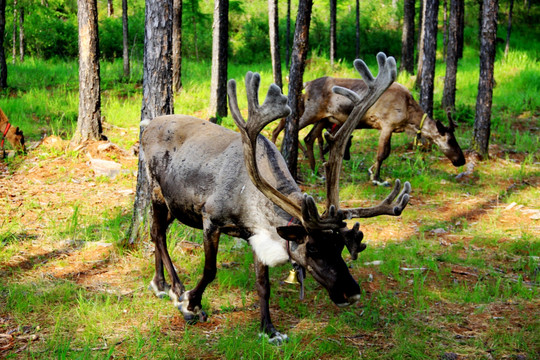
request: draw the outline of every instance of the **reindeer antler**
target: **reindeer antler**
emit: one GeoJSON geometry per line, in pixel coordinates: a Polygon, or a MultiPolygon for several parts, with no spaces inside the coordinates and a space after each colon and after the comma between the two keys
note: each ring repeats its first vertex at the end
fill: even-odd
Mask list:
{"type": "Polygon", "coordinates": [[[338,131],[333,135],[329,133],[325,133],[325,137],[330,147],[329,159],[325,165],[326,174],[327,196],[327,209],[332,205],[339,206],[339,177],[341,170],[343,158],[347,142],[353,131],[357,127],[358,123],[367,111],[393,82],[397,76],[396,63],[393,57],[387,58],[385,54],[380,52],[377,56],[379,68],[379,73],[375,79],[364,61],[358,59],[354,61],[354,66],[363,78],[367,88],[359,94],[345,88],[336,86],[332,89],[335,93],[345,96],[350,99],[354,107],[348,118],[338,131]]]}
{"type": "MultiPolygon", "coordinates": [[[[330,147],[329,161],[325,164],[327,187],[327,208],[339,205],[339,177],[346,145],[349,138],[361,119],[369,109],[395,80],[397,73],[395,59],[391,57],[387,58],[385,54],[381,52],[377,56],[379,72],[375,79],[366,64],[361,60],[355,60],[354,65],[368,87],[360,93],[356,93],[346,88],[335,86],[333,91],[350,99],[355,107],[344,124],[335,134],[325,133],[325,137],[330,147]]],[[[395,202],[401,187],[401,182],[397,179],[394,189],[389,196],[378,205],[374,207],[341,210],[347,218],[359,218],[383,215],[399,215],[408,202],[411,188],[408,182],[404,184],[403,189],[395,202]]]]}
{"type": "Polygon", "coordinates": [[[273,202],[289,214],[299,219],[302,219],[302,209],[298,201],[288,197],[273,187],[260,173],[257,165],[256,154],[257,139],[261,130],[268,124],[273,121],[280,118],[287,117],[291,111],[287,103],[287,97],[282,95],[281,91],[277,85],[272,84],[269,89],[265,100],[262,106],[259,105],[258,96],[258,91],[260,83],[260,75],[257,73],[247,72],[245,80],[248,103],[248,120],[246,123],[239,110],[236,91],[236,82],[232,78],[228,83],[228,94],[231,113],[241,133],[245,160],[246,165],[250,178],[255,186],[267,197],[273,202]]]}

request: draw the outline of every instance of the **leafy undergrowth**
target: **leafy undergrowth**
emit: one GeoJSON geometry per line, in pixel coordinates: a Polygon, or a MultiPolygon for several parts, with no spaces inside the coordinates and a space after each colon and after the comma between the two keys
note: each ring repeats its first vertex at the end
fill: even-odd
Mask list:
{"type": "MultiPolygon", "coordinates": [[[[290,268],[286,266],[271,269],[272,290],[271,311],[276,327],[290,336],[290,342],[274,347],[258,336],[259,313],[250,247],[245,242],[223,236],[220,246],[217,278],[208,288],[202,303],[209,315],[208,322],[189,326],[167,300],[155,298],[146,288],[153,274],[153,245],[147,240],[133,247],[122,246],[129,226],[136,179],[137,159],[130,149],[94,141],[74,149],[61,138],[49,137],[27,154],[0,164],[0,356],[8,358],[93,358],[290,359],[382,359],[534,359],[540,351],[539,301],[540,211],[540,170],[538,154],[518,153],[492,145],[491,159],[481,162],[470,161],[468,169],[455,169],[438,151],[415,152],[406,137],[396,139],[392,154],[383,167],[384,176],[409,180],[414,188],[410,203],[400,218],[380,217],[361,221],[368,247],[355,262],[343,253],[363,291],[361,302],[342,311],[332,304],[324,289],[309,276],[306,282],[306,300],[299,301],[297,288],[282,283],[290,268]],[[113,179],[95,172],[92,159],[115,161],[122,167],[113,179]]],[[[358,132],[352,160],[345,163],[341,197],[345,206],[371,206],[384,197],[389,189],[369,185],[366,170],[374,159],[369,147],[376,142],[377,132],[358,132]]],[[[203,254],[201,232],[173,223],[169,232],[169,251],[187,288],[192,288],[202,275],[203,254]]],[[[303,189],[324,202],[323,180],[306,169],[302,161],[303,189]]],[[[109,128],[110,138],[137,133],[137,129],[115,127],[109,128]]]]}

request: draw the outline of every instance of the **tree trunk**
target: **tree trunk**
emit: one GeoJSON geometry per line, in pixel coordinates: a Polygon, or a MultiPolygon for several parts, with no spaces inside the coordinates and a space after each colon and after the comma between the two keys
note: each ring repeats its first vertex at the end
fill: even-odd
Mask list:
{"type": "Polygon", "coordinates": [[[129,42],[128,19],[128,7],[127,0],[122,0],[122,16],[123,38],[123,70],[124,78],[129,79],[130,75],[130,71],[129,48],[129,42]]]}
{"type": "MultiPolygon", "coordinates": [[[[141,115],[141,120],[151,120],[158,116],[173,113],[172,66],[172,26],[173,0],[147,0],[145,14],[144,62],[143,71],[143,95],[141,115]]],[[[132,244],[147,234],[148,222],[147,215],[149,211],[150,199],[143,150],[139,147],[139,160],[136,193],[131,227],[129,237],[129,244],[132,244]]],[[[140,136],[142,133],[143,127],[140,128],[140,136]]]]}
{"type": "Polygon", "coordinates": [[[360,4],[359,0],[356,0],[356,39],[355,46],[356,44],[355,51],[355,56],[357,59],[360,58],[360,4]]]}
{"type": "Polygon", "coordinates": [[[173,16],[172,45],[173,57],[172,61],[173,71],[173,90],[176,92],[180,92],[182,87],[182,79],[181,75],[182,61],[182,7],[183,5],[182,0],[173,0],[173,16]]]}
{"type": "Polygon", "coordinates": [[[17,0],[13,0],[13,21],[12,42],[12,64],[16,64],[16,57],[17,53],[16,49],[17,49],[16,43],[17,37],[16,35],[17,31],[17,20],[16,22],[17,16],[17,0]]]}
{"type": "Polygon", "coordinates": [[[480,69],[476,110],[473,134],[472,149],[481,157],[488,157],[488,149],[490,133],[491,117],[492,98],[494,82],[494,65],[496,49],[497,16],[498,12],[498,0],[484,0],[482,18],[480,54],[480,69]]]}
{"type": "Polygon", "coordinates": [[[278,0],[268,0],[269,22],[270,51],[271,52],[273,75],[273,80],[276,85],[278,85],[281,90],[283,86],[282,81],[282,75],[280,55],[279,36],[279,23],[278,4],[278,0]]]}
{"type": "Polygon", "coordinates": [[[333,68],[336,55],[336,20],[337,4],[337,0],[330,0],[330,52],[330,64],[333,68]]]}
{"type": "Polygon", "coordinates": [[[416,81],[416,87],[420,87],[423,67],[424,55],[424,47],[425,25],[425,19],[426,1],[430,0],[420,0],[420,8],[421,10],[419,16],[419,27],[418,50],[417,72],[416,81]]]}
{"type": "Polygon", "coordinates": [[[287,22],[286,29],[286,67],[289,68],[290,60],[290,29],[291,9],[291,0],[287,0],[287,19],[286,24],[287,22]]]}
{"type": "Polygon", "coordinates": [[[424,27],[424,52],[420,86],[420,99],[419,104],[427,115],[433,118],[433,100],[434,82],[437,42],[437,30],[438,16],[439,0],[425,0],[424,27]]]}
{"type": "Polygon", "coordinates": [[[448,36],[448,5],[447,0],[443,0],[443,59],[446,59],[447,52],[448,36]]]}
{"type": "Polygon", "coordinates": [[[410,74],[414,74],[414,30],[415,8],[415,0],[404,0],[404,15],[403,20],[402,43],[402,50],[401,52],[402,56],[400,70],[408,72],[410,74]]]}
{"type": "Polygon", "coordinates": [[[98,25],[97,0],[78,0],[79,51],[79,111],[77,125],[77,129],[72,140],[75,144],[88,140],[98,140],[102,138],[100,86],[99,44],[98,33],[98,25]]]}
{"type": "Polygon", "coordinates": [[[7,88],[7,66],[5,52],[4,47],[5,29],[6,21],[5,14],[6,4],[6,0],[0,0],[0,89],[3,89],[7,88]]]}
{"type": "Polygon", "coordinates": [[[509,50],[509,45],[511,33],[512,25],[512,16],[514,0],[510,0],[508,14],[508,19],[507,34],[504,54],[505,58],[508,54],[509,50]]]}
{"type": "Polygon", "coordinates": [[[450,0],[450,11],[448,31],[448,45],[446,61],[446,71],[442,103],[443,109],[449,109],[453,112],[455,108],[456,79],[458,60],[458,37],[459,15],[459,0],[450,0]]]}
{"type": "Polygon", "coordinates": [[[112,0],[107,0],[107,13],[109,17],[113,16],[114,14],[114,9],[112,0]]]}
{"type": "Polygon", "coordinates": [[[299,4],[293,45],[293,49],[289,79],[288,103],[292,111],[286,121],[284,138],[281,151],[284,157],[290,172],[295,179],[297,178],[298,137],[298,130],[299,110],[303,85],[303,76],[309,44],[309,30],[313,0],[300,0],[299,4]]]}
{"type": "Polygon", "coordinates": [[[211,86],[210,101],[210,115],[216,117],[218,122],[221,117],[227,117],[227,89],[228,45],[228,18],[229,0],[215,0],[214,5],[213,35],[212,58],[211,86]]]}
{"type": "Polygon", "coordinates": [[[25,53],[24,48],[25,41],[24,30],[24,7],[20,6],[22,7],[19,10],[19,59],[21,63],[24,62],[24,57],[25,53]]]}
{"type": "Polygon", "coordinates": [[[196,16],[194,15],[197,7],[198,7],[198,3],[195,1],[191,1],[192,11],[191,10],[192,15],[191,17],[193,29],[194,37],[194,44],[196,61],[198,62],[199,60],[198,47],[197,26],[196,16]]]}
{"type": "Polygon", "coordinates": [[[458,0],[458,19],[457,38],[458,46],[457,54],[459,60],[463,57],[464,35],[464,30],[465,22],[464,18],[465,10],[464,0],[458,0]]]}

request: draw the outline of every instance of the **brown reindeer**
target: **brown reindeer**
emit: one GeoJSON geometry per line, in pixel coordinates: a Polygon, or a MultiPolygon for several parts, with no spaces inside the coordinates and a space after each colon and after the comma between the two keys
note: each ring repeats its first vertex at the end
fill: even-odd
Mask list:
{"type": "Polygon", "coordinates": [[[25,152],[26,150],[23,132],[17,127],[12,126],[4,112],[0,108],[0,132],[2,135],[0,146],[3,157],[5,157],[4,143],[6,139],[8,140],[14,149],[20,151],[25,152]]]}
{"type": "Polygon", "coordinates": [[[269,266],[292,262],[302,275],[306,269],[326,290],[333,302],[339,306],[347,306],[361,299],[360,287],[351,274],[342,256],[343,247],[347,247],[354,260],[365,247],[358,222],[350,230],[344,220],[382,215],[399,215],[408,203],[410,186],[406,181],[400,194],[401,186],[399,180],[389,196],[378,205],[370,208],[339,209],[339,177],[346,140],[366,110],[392,82],[396,75],[395,60],[379,53],[379,75],[374,79],[365,64],[358,59],[355,63],[356,68],[368,81],[369,90],[362,98],[346,89],[335,89],[350,97],[355,106],[350,117],[338,133],[329,137],[331,159],[327,164],[327,211],[321,216],[312,197],[302,193],[287,168],[285,161],[274,144],[259,134],[265,125],[290,113],[286,98],[275,84],[271,85],[264,103],[259,106],[258,93],[260,78],[258,74],[248,73],[245,80],[248,103],[248,122],[244,121],[238,106],[235,81],[229,81],[228,90],[231,113],[241,133],[193,117],[182,115],[161,116],[141,125],[146,126],[141,139],[141,151],[145,160],[152,206],[152,220],[151,237],[155,245],[155,274],[149,288],[159,297],[167,294],[188,322],[204,321],[207,315],[202,311],[201,300],[206,287],[214,280],[217,271],[216,260],[220,236],[223,233],[247,240],[253,248],[257,288],[260,304],[261,330],[269,336],[271,342],[283,342],[288,336],[277,331],[271,321],[269,303],[270,293],[269,266]],[[166,230],[174,218],[193,228],[202,229],[205,258],[202,278],[192,290],[187,291],[180,279],[167,251],[166,230]],[[170,286],[165,279],[164,269],[169,273],[170,286]]]}
{"type": "MultiPolygon", "coordinates": [[[[406,132],[418,138],[423,138],[435,143],[440,149],[451,161],[454,166],[461,166],[465,164],[465,157],[454,135],[455,125],[451,119],[448,127],[426,115],[406,87],[398,83],[394,82],[365,114],[358,124],[358,129],[376,129],[380,131],[376,162],[369,170],[371,181],[380,185],[380,170],[382,162],[389,156],[391,148],[391,137],[393,133],[406,132]]],[[[315,160],[313,152],[313,144],[317,138],[322,145],[322,133],[325,128],[334,131],[345,121],[353,109],[353,105],[348,99],[333,92],[332,88],[336,86],[344,87],[358,93],[366,91],[366,85],[364,81],[359,79],[346,79],[327,77],[322,77],[305,84],[305,92],[302,96],[304,110],[299,121],[299,130],[314,123],[313,128],[304,140],[305,149],[311,168],[315,170],[315,160]]],[[[283,119],[273,133],[272,139],[274,143],[285,124],[283,119]]],[[[321,145],[321,157],[324,162],[324,152],[321,145]]]]}

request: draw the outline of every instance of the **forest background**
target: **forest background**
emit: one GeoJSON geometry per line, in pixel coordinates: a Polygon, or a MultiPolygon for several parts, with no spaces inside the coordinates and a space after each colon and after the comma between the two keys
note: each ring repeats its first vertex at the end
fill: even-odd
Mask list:
{"type": "MultiPolygon", "coordinates": [[[[98,1],[104,131],[113,145],[100,148],[101,141],[77,148],[68,146],[77,124],[78,84],[77,1],[17,2],[24,7],[25,61],[12,54],[13,2],[7,2],[5,48],[8,59],[8,87],[1,92],[0,105],[12,123],[23,128],[31,151],[1,162],[0,197],[0,355],[12,358],[103,358],[124,356],[140,358],[353,358],[534,358],[540,350],[538,304],[539,246],[539,166],[540,52],[539,5],[533,1],[515,2],[509,53],[504,55],[509,1],[500,1],[490,159],[476,165],[471,172],[453,168],[435,148],[429,153],[412,150],[411,139],[401,135],[394,139],[392,153],[383,170],[388,178],[410,180],[415,194],[401,219],[374,219],[361,222],[369,247],[357,262],[350,261],[352,274],[361,282],[364,302],[344,312],[333,308],[326,294],[313,279],[307,279],[307,301],[299,302],[295,289],[279,286],[289,267],[276,268],[270,273],[274,285],[271,303],[276,325],[292,335],[290,343],[275,348],[258,339],[258,315],[249,248],[225,236],[221,245],[218,276],[202,304],[210,311],[210,322],[193,327],[185,326],[180,314],[166,301],[155,300],[145,288],[152,275],[152,246],[146,240],[137,249],[123,246],[131,215],[137,162],[130,149],[137,143],[141,110],[144,19],[144,1],[129,2],[131,74],[123,77],[121,5],[113,0],[114,12],[109,16],[106,1],[98,1]],[[91,165],[99,158],[120,162],[122,171],[114,178],[99,174],[91,165]]],[[[183,36],[183,90],[175,96],[175,112],[208,118],[213,3],[209,1],[184,1],[183,36]]],[[[231,2],[229,76],[242,83],[246,70],[261,72],[263,89],[272,81],[269,55],[267,1],[231,2]]],[[[331,67],[328,58],[328,3],[315,1],[310,32],[310,48],[304,81],[324,76],[358,77],[353,70],[355,27],[354,1],[338,1],[337,63],[331,67]]],[[[466,1],[465,52],[459,63],[456,114],[458,143],[466,150],[471,142],[478,80],[479,1],[466,1]]],[[[360,55],[374,70],[376,52],[383,51],[400,61],[402,1],[360,2],[360,55]]],[[[366,170],[373,161],[377,132],[356,132],[352,160],[346,164],[341,197],[347,204],[372,204],[387,191],[370,186],[366,170]]],[[[198,280],[202,267],[201,232],[174,224],[169,235],[172,258],[182,268],[188,287],[198,280]]],[[[435,87],[435,117],[444,118],[440,104],[445,67],[440,9],[435,87]]],[[[323,197],[323,182],[300,162],[304,191],[323,197]]],[[[280,2],[280,31],[282,59],[285,63],[285,8],[280,2]]],[[[401,72],[397,78],[417,96],[414,76],[401,72]]],[[[225,117],[223,124],[234,129],[232,120],[225,117]]],[[[295,2],[290,30],[294,32],[295,2]]]]}

